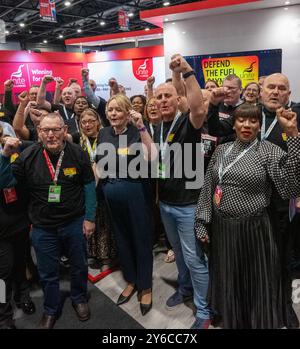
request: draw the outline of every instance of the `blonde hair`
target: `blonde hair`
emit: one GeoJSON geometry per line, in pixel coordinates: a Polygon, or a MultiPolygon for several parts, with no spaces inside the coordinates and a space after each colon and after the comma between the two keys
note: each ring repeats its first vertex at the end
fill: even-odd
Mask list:
{"type": "Polygon", "coordinates": [[[113,96],[107,101],[106,106],[106,116],[108,113],[108,107],[110,103],[112,100],[116,100],[116,101],[118,105],[121,109],[124,112],[128,114],[131,109],[132,111],[132,105],[130,99],[126,96],[122,94],[118,94],[113,96]]]}

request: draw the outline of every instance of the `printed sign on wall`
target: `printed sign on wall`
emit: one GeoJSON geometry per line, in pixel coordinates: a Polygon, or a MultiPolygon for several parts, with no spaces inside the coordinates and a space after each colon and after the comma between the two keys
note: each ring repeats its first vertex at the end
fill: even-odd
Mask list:
{"type": "Polygon", "coordinates": [[[109,91],[108,80],[113,77],[117,79],[118,83],[124,86],[127,96],[131,96],[137,94],[144,94],[144,88],[147,78],[151,76],[155,76],[155,86],[165,81],[165,66],[164,57],[149,57],[144,59],[129,60],[113,61],[107,62],[89,63],[88,67],[90,71],[90,78],[95,80],[97,84],[96,94],[106,99],[109,99],[109,91]]]}
{"type": "MultiPolygon", "coordinates": [[[[48,75],[52,75],[55,79],[62,78],[65,82],[65,87],[68,83],[69,78],[76,78],[81,86],[81,70],[83,66],[81,63],[68,64],[62,63],[1,63],[0,66],[2,73],[0,77],[0,93],[4,93],[4,82],[10,79],[14,81],[14,92],[19,93],[25,90],[28,90],[31,85],[40,85],[43,76],[48,75]]],[[[47,85],[47,91],[55,91],[55,83],[53,82],[47,85]]]]}
{"type": "Polygon", "coordinates": [[[258,81],[259,76],[269,75],[276,72],[281,72],[282,68],[282,49],[274,49],[270,50],[250,51],[243,52],[225,53],[206,55],[185,56],[187,62],[195,69],[197,80],[203,88],[208,79],[216,80],[220,86],[224,78],[230,74],[235,74],[241,78],[243,87],[248,83],[254,81],[258,81]]]}
{"type": "Polygon", "coordinates": [[[231,57],[211,58],[203,59],[201,63],[202,65],[202,69],[205,81],[211,79],[217,81],[220,86],[224,78],[229,75],[234,74],[238,76],[242,81],[242,85],[244,86],[248,83],[254,81],[258,81],[259,63],[258,56],[244,56],[240,57],[231,57]]]}

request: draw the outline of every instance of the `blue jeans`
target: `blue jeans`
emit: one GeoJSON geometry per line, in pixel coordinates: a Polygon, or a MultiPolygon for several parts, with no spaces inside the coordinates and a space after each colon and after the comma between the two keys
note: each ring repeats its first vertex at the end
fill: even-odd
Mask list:
{"type": "Polygon", "coordinates": [[[59,272],[61,251],[63,246],[70,261],[71,277],[71,299],[75,304],[87,302],[87,273],[88,273],[86,240],[83,231],[83,217],[74,219],[71,223],[58,228],[48,229],[44,229],[33,226],[32,233],[32,243],[36,253],[37,259],[37,266],[40,279],[44,294],[44,310],[47,315],[58,315],[60,301],[59,282],[59,272]]]}
{"type": "Polygon", "coordinates": [[[176,206],[170,205],[160,202],[160,208],[162,220],[170,243],[175,254],[175,258],[178,270],[178,280],[179,288],[178,290],[182,295],[187,296],[194,293],[194,303],[197,310],[196,317],[207,319],[210,318],[210,310],[206,301],[209,277],[208,272],[208,264],[204,254],[201,249],[196,239],[194,231],[194,221],[196,205],[182,206],[176,206]]]}

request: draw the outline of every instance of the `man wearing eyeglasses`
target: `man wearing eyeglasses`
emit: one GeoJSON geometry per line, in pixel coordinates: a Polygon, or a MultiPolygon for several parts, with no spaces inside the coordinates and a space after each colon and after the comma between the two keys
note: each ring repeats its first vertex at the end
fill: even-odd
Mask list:
{"type": "MultiPolygon", "coordinates": [[[[213,89],[211,93],[207,121],[208,119],[209,133],[211,135],[218,135],[218,132],[216,132],[215,127],[216,123],[214,122],[216,119],[220,121],[225,124],[229,122],[231,126],[231,120],[235,109],[243,102],[240,98],[242,91],[242,83],[239,77],[233,74],[229,75],[223,80],[222,87],[213,89]]],[[[224,137],[219,137],[219,143],[223,143],[234,140],[235,137],[233,133],[229,135],[224,137]]]]}
{"type": "Polygon", "coordinates": [[[38,128],[39,142],[26,149],[14,163],[10,165],[9,158],[19,144],[19,140],[15,138],[7,139],[0,158],[0,188],[7,188],[12,187],[17,183],[22,185],[28,192],[30,197],[29,208],[29,217],[33,225],[32,234],[32,242],[36,252],[38,270],[44,294],[44,313],[39,326],[46,329],[53,328],[59,311],[59,261],[62,244],[67,251],[71,266],[71,300],[79,320],[84,321],[89,319],[90,313],[87,302],[87,271],[86,240],[94,231],[96,200],[94,176],[88,156],[77,145],[66,142],[67,128],[60,114],[50,113],[42,119],[38,128]]]}

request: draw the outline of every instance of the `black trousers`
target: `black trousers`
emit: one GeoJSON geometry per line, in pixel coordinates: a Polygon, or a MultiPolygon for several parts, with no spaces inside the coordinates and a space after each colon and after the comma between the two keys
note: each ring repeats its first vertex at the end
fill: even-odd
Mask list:
{"type": "Polygon", "coordinates": [[[137,287],[138,291],[144,290],[152,287],[153,257],[152,251],[153,245],[153,221],[151,205],[151,187],[146,183],[115,179],[103,182],[103,190],[111,218],[114,234],[115,235],[120,263],[124,278],[129,283],[134,283],[137,287]]]}
{"type": "Polygon", "coordinates": [[[12,237],[5,239],[0,239],[0,278],[5,282],[6,288],[6,303],[0,303],[0,327],[11,321],[13,317],[13,311],[11,302],[13,291],[14,293],[14,299],[16,303],[26,302],[30,299],[29,288],[29,284],[26,278],[26,250],[29,238],[29,227],[17,233],[12,237]]]}

